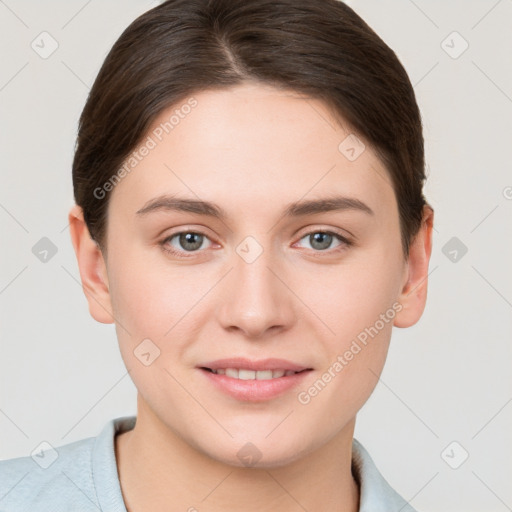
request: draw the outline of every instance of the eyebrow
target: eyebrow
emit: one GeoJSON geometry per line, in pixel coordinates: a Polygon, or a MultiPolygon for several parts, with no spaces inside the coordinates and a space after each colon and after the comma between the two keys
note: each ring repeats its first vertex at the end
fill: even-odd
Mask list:
{"type": "MultiPolygon", "coordinates": [[[[228,216],[226,212],[219,206],[211,202],[166,195],[157,197],[148,201],[143,207],[135,213],[139,216],[144,216],[152,212],[159,211],[176,211],[187,212],[201,215],[208,216],[222,220],[226,220],[228,216]]],[[[374,215],[373,210],[366,204],[358,199],[341,196],[336,196],[318,199],[297,201],[287,205],[283,213],[283,217],[291,218],[322,213],[326,212],[350,210],[360,211],[370,215],[374,215]]]]}

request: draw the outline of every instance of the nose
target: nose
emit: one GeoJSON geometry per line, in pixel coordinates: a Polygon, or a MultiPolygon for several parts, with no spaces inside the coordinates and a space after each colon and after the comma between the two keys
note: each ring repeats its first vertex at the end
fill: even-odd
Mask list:
{"type": "Polygon", "coordinates": [[[255,261],[246,260],[235,251],[233,255],[233,268],[223,281],[223,299],[217,311],[218,319],[223,328],[229,331],[239,331],[248,338],[255,339],[261,339],[271,332],[275,334],[281,331],[288,330],[293,324],[296,318],[293,301],[293,294],[287,286],[283,262],[278,261],[276,257],[271,255],[270,251],[264,250],[255,261]]]}

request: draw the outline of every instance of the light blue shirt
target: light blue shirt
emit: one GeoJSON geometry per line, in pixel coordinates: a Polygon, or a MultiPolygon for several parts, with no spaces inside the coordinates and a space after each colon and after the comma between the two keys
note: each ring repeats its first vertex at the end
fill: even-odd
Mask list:
{"type": "MultiPolygon", "coordinates": [[[[0,512],[62,512],[66,511],[79,512],[127,512],[123,499],[116,464],[114,439],[116,434],[132,429],[135,425],[136,416],[127,416],[110,420],[97,437],[91,437],[77,441],[52,449],[46,450],[27,456],[0,461],[0,512]]],[[[353,473],[360,486],[360,505],[359,512],[416,512],[404,499],[393,490],[378,470],[367,451],[357,440],[353,438],[353,449],[352,462],[353,473]]]]}

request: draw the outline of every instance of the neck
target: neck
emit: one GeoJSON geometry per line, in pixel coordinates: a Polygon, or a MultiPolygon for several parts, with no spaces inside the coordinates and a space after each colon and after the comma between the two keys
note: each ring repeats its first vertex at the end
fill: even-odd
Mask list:
{"type": "Polygon", "coordinates": [[[196,449],[173,432],[156,418],[146,405],[141,405],[140,401],[135,429],[116,436],[115,447],[119,476],[124,500],[128,512],[139,512],[143,510],[169,512],[169,504],[173,504],[173,510],[195,512],[207,509],[212,512],[222,512],[242,510],[247,512],[276,511],[321,510],[325,512],[357,512],[359,508],[359,488],[351,472],[352,442],[355,419],[327,443],[290,464],[268,468],[243,468],[228,465],[212,458],[196,449]]]}

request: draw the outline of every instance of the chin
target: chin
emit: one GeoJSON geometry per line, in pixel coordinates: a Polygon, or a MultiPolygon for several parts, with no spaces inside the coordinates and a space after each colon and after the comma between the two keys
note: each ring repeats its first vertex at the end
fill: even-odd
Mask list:
{"type": "Polygon", "coordinates": [[[263,437],[258,438],[262,441],[246,441],[230,443],[229,446],[220,446],[213,453],[210,446],[206,454],[211,458],[227,465],[242,468],[265,469],[282,467],[290,464],[304,456],[304,453],[309,451],[307,446],[304,445],[304,439],[299,440],[295,443],[290,443],[289,437],[286,444],[284,439],[277,439],[270,442],[263,437]]]}

